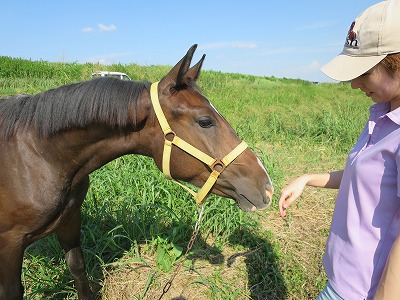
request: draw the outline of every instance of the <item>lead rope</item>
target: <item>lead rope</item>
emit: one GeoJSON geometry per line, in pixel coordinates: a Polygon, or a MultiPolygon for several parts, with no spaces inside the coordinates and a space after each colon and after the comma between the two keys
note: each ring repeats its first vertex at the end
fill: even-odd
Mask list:
{"type": "Polygon", "coordinates": [[[216,182],[219,176],[229,164],[233,161],[243,152],[248,148],[248,145],[243,141],[237,145],[234,149],[221,159],[216,159],[210,156],[178,137],[171,128],[164,114],[159,101],[158,92],[158,82],[156,82],[151,85],[150,92],[150,96],[156,117],[164,134],[164,143],[162,163],[162,170],[166,178],[170,179],[174,182],[178,184],[192,194],[198,206],[199,212],[199,217],[195,225],[195,227],[185,253],[182,258],[170,280],[165,285],[160,299],[167,293],[171,286],[174,279],[177,275],[188,253],[192,248],[199,230],[200,224],[204,209],[204,203],[206,198],[216,182]],[[170,159],[173,145],[186,152],[205,164],[211,169],[211,174],[199,191],[196,193],[189,188],[172,178],[170,170],[170,159]]]}
{"type": "Polygon", "coordinates": [[[202,205],[198,207],[199,216],[197,221],[195,224],[195,226],[190,239],[188,243],[187,248],[184,254],[181,259],[181,261],[177,266],[175,271],[171,277],[166,283],[163,288],[163,289],[162,293],[158,299],[159,300],[161,300],[163,297],[169,290],[172,285],[172,283],[175,278],[179,272],[186,258],[188,253],[189,253],[193,246],[197,236],[199,232],[201,220],[202,220],[204,209],[204,204],[202,204],[202,205]]]}

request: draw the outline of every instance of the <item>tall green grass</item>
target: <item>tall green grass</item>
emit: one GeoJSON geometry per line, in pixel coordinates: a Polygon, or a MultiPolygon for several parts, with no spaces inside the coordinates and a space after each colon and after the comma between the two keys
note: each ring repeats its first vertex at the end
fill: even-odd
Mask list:
{"type": "MultiPolygon", "coordinates": [[[[199,83],[205,94],[238,133],[261,159],[272,177],[277,192],[274,196],[272,210],[277,208],[277,198],[286,176],[285,171],[291,168],[286,161],[291,156],[300,163],[315,163],[316,157],[304,157],[307,149],[324,149],[320,152],[331,166],[343,158],[354,142],[364,124],[369,103],[360,93],[354,92],[348,84],[314,84],[305,81],[203,71],[199,83]]],[[[88,273],[94,288],[101,292],[105,271],[135,261],[146,263],[147,255],[163,254],[168,256],[169,265],[160,266],[164,271],[173,267],[189,239],[197,218],[196,205],[188,193],[163,177],[150,158],[140,156],[128,155],[113,161],[91,174],[91,185],[83,207],[82,243],[86,260],[88,273]]],[[[212,195],[206,203],[204,219],[201,226],[201,236],[190,256],[218,256],[227,245],[240,250],[257,249],[247,262],[248,284],[255,287],[246,295],[255,299],[283,299],[298,292],[297,299],[303,298],[302,291],[296,287],[315,285],[315,278],[310,279],[296,267],[295,262],[284,264],[280,244],[275,242],[272,233],[261,228],[259,215],[242,213],[231,200],[212,195]]],[[[105,69],[125,72],[135,80],[158,81],[170,70],[168,66],[113,65],[103,66],[95,64],[53,63],[6,57],[0,57],[0,96],[4,97],[20,93],[36,93],[68,83],[89,79],[92,72],[105,69]]],[[[24,259],[23,279],[27,289],[26,299],[76,299],[71,277],[65,265],[61,250],[55,238],[51,236],[30,246],[24,259]]],[[[210,299],[233,299],[244,293],[231,284],[223,282],[217,271],[212,277],[204,278],[211,290],[210,299]]]]}

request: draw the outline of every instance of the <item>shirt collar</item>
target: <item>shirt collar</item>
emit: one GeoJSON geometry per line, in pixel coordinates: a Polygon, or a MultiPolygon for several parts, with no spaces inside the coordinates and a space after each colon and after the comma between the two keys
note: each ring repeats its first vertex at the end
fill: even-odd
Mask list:
{"type": "Polygon", "coordinates": [[[386,102],[384,103],[377,103],[371,106],[370,109],[370,114],[373,119],[376,119],[385,115],[393,122],[400,126],[400,108],[395,109],[394,111],[390,111],[390,102],[386,102]]]}
{"type": "Polygon", "coordinates": [[[387,113],[387,115],[392,121],[398,125],[400,125],[400,108],[398,108],[394,110],[387,113]]]}

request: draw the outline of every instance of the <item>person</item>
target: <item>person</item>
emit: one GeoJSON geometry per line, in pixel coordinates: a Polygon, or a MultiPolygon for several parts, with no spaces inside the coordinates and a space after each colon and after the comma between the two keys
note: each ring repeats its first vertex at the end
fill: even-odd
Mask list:
{"type": "Polygon", "coordinates": [[[388,0],[373,5],[360,14],[351,25],[347,35],[343,51],[320,70],[328,76],[339,81],[351,81],[351,87],[362,91],[374,102],[371,106],[369,118],[354,147],[350,150],[344,170],[334,171],[324,174],[305,174],[295,179],[281,190],[279,201],[280,214],[283,218],[291,204],[303,193],[305,186],[332,188],[338,189],[336,201],[329,234],[323,259],[323,265],[327,275],[328,283],[318,296],[317,300],[328,299],[347,299],[351,300],[366,299],[400,299],[400,107],[400,0],[388,0]]]}

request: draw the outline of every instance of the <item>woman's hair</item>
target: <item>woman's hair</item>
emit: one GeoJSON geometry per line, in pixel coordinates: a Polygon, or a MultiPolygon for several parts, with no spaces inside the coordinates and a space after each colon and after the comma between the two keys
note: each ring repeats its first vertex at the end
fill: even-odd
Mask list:
{"type": "Polygon", "coordinates": [[[390,76],[394,77],[395,74],[399,71],[400,71],[400,53],[393,53],[395,54],[390,54],[385,57],[380,63],[386,70],[390,76]]]}

